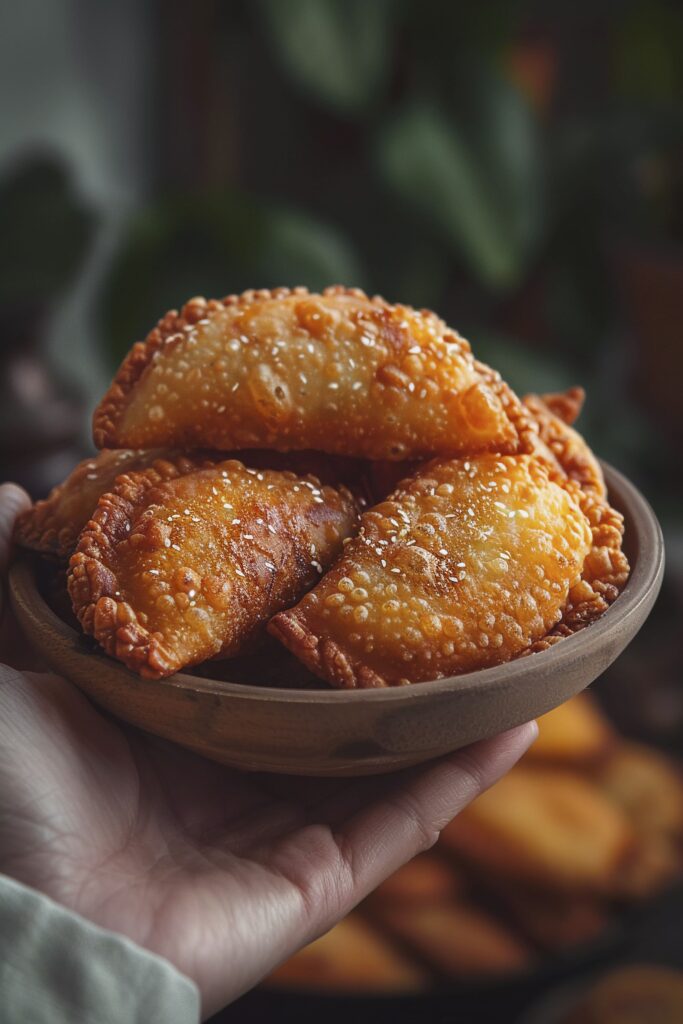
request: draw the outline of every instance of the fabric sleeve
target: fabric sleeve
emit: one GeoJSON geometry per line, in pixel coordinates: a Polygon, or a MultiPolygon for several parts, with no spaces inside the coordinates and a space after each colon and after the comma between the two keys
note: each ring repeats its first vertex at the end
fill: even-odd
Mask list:
{"type": "Polygon", "coordinates": [[[198,988],[166,960],[143,949],[124,937],[94,925],[38,892],[0,874],[0,1005],[3,1024],[107,1024],[197,1024],[201,1012],[198,988]]]}

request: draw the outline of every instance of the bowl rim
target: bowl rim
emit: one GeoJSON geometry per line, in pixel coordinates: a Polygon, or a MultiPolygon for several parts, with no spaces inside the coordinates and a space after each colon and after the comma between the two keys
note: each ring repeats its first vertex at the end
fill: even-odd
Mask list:
{"type": "MultiPolygon", "coordinates": [[[[631,560],[631,573],[623,590],[613,604],[592,624],[545,650],[492,667],[408,686],[344,690],[279,688],[211,679],[182,672],[158,681],[145,680],[99,651],[81,651],[83,655],[117,668],[135,684],[147,686],[150,682],[214,696],[237,697],[243,700],[288,703],[348,704],[372,702],[394,704],[428,700],[434,697],[455,692],[466,693],[474,689],[493,690],[536,674],[541,666],[546,673],[557,671],[578,656],[588,656],[600,648],[617,623],[627,621],[637,614],[640,606],[659,590],[664,570],[664,545],[661,527],[651,506],[636,487],[625,476],[608,464],[601,461],[608,489],[615,491],[616,505],[629,521],[626,528],[636,532],[637,538],[632,546],[638,555],[631,560]]],[[[33,567],[27,558],[18,558],[10,568],[10,585],[14,598],[24,603],[39,601],[41,616],[48,631],[62,639],[68,636],[77,644],[80,640],[79,634],[50,608],[36,586],[33,567]]]]}

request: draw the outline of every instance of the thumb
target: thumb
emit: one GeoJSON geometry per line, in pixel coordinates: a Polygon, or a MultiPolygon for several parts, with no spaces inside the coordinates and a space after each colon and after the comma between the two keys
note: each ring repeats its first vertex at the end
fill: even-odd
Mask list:
{"type": "Polygon", "coordinates": [[[0,486],[0,574],[4,576],[9,562],[12,544],[12,537],[15,520],[19,513],[30,507],[31,500],[26,492],[20,487],[13,483],[5,483],[0,486]]]}

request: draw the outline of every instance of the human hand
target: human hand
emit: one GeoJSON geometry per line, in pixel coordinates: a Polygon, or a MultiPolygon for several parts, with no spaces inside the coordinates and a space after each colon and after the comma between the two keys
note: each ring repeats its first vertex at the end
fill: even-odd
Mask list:
{"type": "MultiPolygon", "coordinates": [[[[204,1015],[211,1014],[255,984],[277,964],[329,928],[399,866],[434,843],[441,829],[472,799],[506,772],[536,737],[535,724],[529,724],[426,765],[392,775],[357,779],[311,779],[245,774],[211,762],[104,716],[70,683],[49,671],[18,671],[31,653],[17,645],[18,628],[5,607],[0,672],[0,870],[100,925],[123,934],[172,962],[199,985],[204,1015]]],[[[0,569],[7,567],[13,520],[29,500],[15,485],[0,486],[0,569]]]]}

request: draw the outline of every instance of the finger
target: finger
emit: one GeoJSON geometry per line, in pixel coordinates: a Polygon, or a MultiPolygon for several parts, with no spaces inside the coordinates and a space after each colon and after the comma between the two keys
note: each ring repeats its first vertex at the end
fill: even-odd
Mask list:
{"type": "Polygon", "coordinates": [[[0,572],[5,573],[8,564],[12,545],[12,536],[15,520],[18,514],[31,506],[31,500],[28,494],[19,486],[13,483],[2,483],[0,487],[0,572]]]}
{"type": "Polygon", "coordinates": [[[11,483],[3,483],[0,487],[0,573],[4,574],[8,566],[12,544],[12,536],[15,520],[18,514],[31,506],[31,500],[27,493],[18,485],[11,483]]]}
{"type": "MultiPolygon", "coordinates": [[[[450,803],[434,836],[478,793],[491,784],[483,774],[484,770],[490,772],[492,781],[504,774],[536,737],[537,728],[534,722],[521,727],[522,731],[529,731],[529,740],[516,756],[512,752],[520,729],[459,751],[435,762],[391,774],[354,778],[315,778],[257,775],[253,777],[261,790],[273,798],[268,815],[258,814],[250,816],[242,822],[243,826],[240,836],[231,827],[231,841],[238,852],[260,845],[267,847],[279,838],[295,833],[306,826],[324,825],[336,836],[344,837],[353,817],[360,814],[376,816],[391,803],[412,799],[419,801],[430,788],[450,803]],[[509,752],[511,759],[497,770],[491,753],[500,748],[501,752],[509,752]],[[466,799],[462,794],[464,783],[476,781],[476,793],[466,799]],[[446,772],[457,775],[457,787],[448,788],[443,781],[446,772]],[[441,783],[440,788],[434,784],[437,778],[441,783]],[[412,795],[417,786],[419,791],[412,795]]],[[[399,865],[415,854],[404,856],[399,850],[399,865]]],[[[431,811],[425,806],[424,815],[428,817],[431,811]]]]}
{"type": "Polygon", "coordinates": [[[442,829],[468,804],[509,770],[539,735],[536,723],[532,722],[454,753],[411,775],[408,779],[388,780],[384,792],[353,814],[336,833],[340,848],[351,873],[349,908],[371,891],[386,877],[417,854],[433,845],[442,829]]]}

